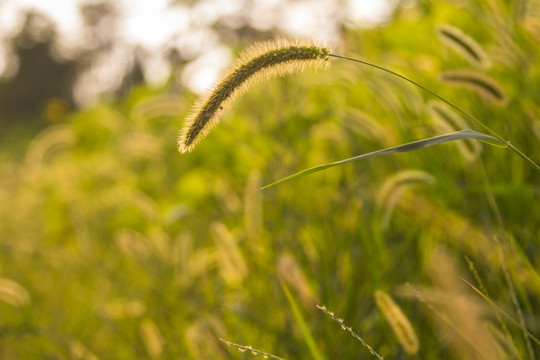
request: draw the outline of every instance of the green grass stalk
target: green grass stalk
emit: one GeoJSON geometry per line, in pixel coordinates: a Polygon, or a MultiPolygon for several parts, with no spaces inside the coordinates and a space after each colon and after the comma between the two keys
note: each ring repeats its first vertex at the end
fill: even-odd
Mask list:
{"type": "Polygon", "coordinates": [[[435,92],[413,80],[405,76],[384,67],[362,60],[350,57],[330,53],[328,56],[331,57],[347,60],[365,65],[389,73],[402,79],[425,91],[435,97],[444,102],[483,128],[500,141],[507,147],[510,149],[532,166],[540,174],[540,166],[513,145],[496,132],[475,117],[435,92]]]}

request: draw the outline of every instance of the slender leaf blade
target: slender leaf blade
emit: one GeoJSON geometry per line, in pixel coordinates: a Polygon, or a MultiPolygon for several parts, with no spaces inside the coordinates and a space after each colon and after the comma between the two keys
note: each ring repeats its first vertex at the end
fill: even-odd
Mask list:
{"type": "Polygon", "coordinates": [[[522,332],[537,344],[540,345],[540,340],[527,330],[521,324],[505,311],[493,302],[488,296],[483,293],[469,282],[461,277],[459,278],[468,285],[486,301],[500,314],[521,330],[522,332]]]}
{"type": "Polygon", "coordinates": [[[316,360],[327,360],[317,347],[314,339],[304,318],[301,313],[299,308],[294,298],[290,292],[288,288],[284,282],[280,281],[282,288],[291,307],[293,312],[294,317],[298,324],[307,346],[312,356],[316,360]]]}
{"type": "Polygon", "coordinates": [[[416,141],[389,148],[384,149],[360,155],[339,161],[331,163],[316,166],[288,176],[261,188],[261,190],[275,186],[304,176],[346,163],[389,154],[416,151],[427,147],[452,141],[468,139],[479,140],[491,144],[504,144],[499,140],[492,136],[472,130],[468,129],[416,141]]]}

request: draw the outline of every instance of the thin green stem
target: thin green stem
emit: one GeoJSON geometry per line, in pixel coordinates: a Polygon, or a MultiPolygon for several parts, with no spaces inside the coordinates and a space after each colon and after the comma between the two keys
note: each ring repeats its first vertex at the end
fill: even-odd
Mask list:
{"type": "Polygon", "coordinates": [[[477,119],[472,115],[428,88],[405,76],[391,70],[378,65],[367,62],[362,60],[340,55],[330,54],[331,57],[339,58],[356,62],[378,69],[386,72],[398,77],[416,86],[427,92],[433,96],[444,102],[464,115],[482,127],[499,140],[504,143],[506,143],[505,139],[490,128],[477,119]]]}
{"type": "Polygon", "coordinates": [[[506,141],[506,146],[512,150],[521,157],[533,167],[536,171],[540,173],[540,166],[537,164],[531,159],[526,155],[523,153],[508,141],[506,141]]]}
{"type": "MultiPolygon", "coordinates": [[[[520,325],[525,329],[526,325],[525,320],[521,306],[517,297],[516,290],[511,278],[503,248],[499,236],[494,236],[495,241],[497,246],[502,269],[508,288],[511,301],[516,309],[520,325]]],[[[489,204],[493,211],[501,238],[510,246],[511,242],[509,238],[500,212],[488,178],[486,169],[482,161],[480,161],[483,179],[487,191],[486,192],[489,204]]],[[[525,331],[523,333],[527,349],[531,359],[535,359],[534,350],[530,340],[525,331]]],[[[487,291],[483,292],[488,296],[487,291]]]]}
{"type": "Polygon", "coordinates": [[[483,128],[522,158],[528,163],[540,174],[540,166],[500,135],[472,115],[428,88],[405,76],[391,70],[375,64],[355,58],[334,54],[328,54],[328,56],[351,61],[366,65],[388,73],[398,77],[414,85],[447,104],[483,128]]]}

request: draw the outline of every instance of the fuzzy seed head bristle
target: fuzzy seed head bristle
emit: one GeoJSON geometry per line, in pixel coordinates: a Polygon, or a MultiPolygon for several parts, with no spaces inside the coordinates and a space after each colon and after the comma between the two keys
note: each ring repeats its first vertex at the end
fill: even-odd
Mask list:
{"type": "Polygon", "coordinates": [[[480,72],[472,70],[450,70],[439,73],[439,78],[440,80],[456,86],[461,86],[474,91],[484,99],[497,105],[506,105],[508,98],[503,88],[492,78],[480,72]]]}
{"type": "Polygon", "coordinates": [[[317,69],[327,69],[330,50],[326,48],[307,41],[297,40],[276,39],[274,40],[255,44],[243,52],[225,77],[213,90],[207,97],[203,98],[196,103],[191,114],[187,117],[178,141],[179,151],[183,153],[191,151],[197,143],[205,137],[218,123],[224,110],[230,104],[253,84],[278,76],[302,72],[305,68],[310,67],[317,69]]]}
{"type": "Polygon", "coordinates": [[[475,40],[458,28],[447,24],[439,24],[436,29],[436,34],[440,40],[442,42],[460,54],[469,62],[474,65],[484,69],[489,67],[489,59],[483,49],[475,40]]]}
{"type": "Polygon", "coordinates": [[[409,321],[404,314],[401,309],[387,293],[383,291],[377,290],[375,293],[375,301],[377,306],[386,318],[398,340],[401,344],[405,351],[411,355],[413,355],[417,353],[419,349],[419,341],[417,336],[409,321]]]}

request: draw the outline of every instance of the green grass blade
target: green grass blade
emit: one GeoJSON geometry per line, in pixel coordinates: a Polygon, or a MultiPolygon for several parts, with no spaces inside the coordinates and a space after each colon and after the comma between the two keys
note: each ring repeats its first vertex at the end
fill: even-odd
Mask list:
{"type": "Polygon", "coordinates": [[[481,126],[498,139],[498,142],[502,143],[531,165],[536,171],[540,173],[540,166],[537,164],[530,158],[510,143],[510,141],[507,141],[493,130],[479,120],[475,117],[451,102],[426,87],[407,77],[384,67],[362,60],[336,54],[328,54],[328,56],[342,59],[362,64],[388,73],[404,80],[423,90],[447,104],[464,115],[469,119],[481,126]]]}
{"type": "Polygon", "coordinates": [[[275,182],[260,188],[264,189],[287,182],[294,179],[298,178],[320,171],[336,166],[351,162],[384,155],[395,153],[416,151],[423,148],[448,142],[457,140],[470,139],[474,139],[490,143],[502,144],[503,143],[496,138],[487,134],[467,129],[421,140],[412,142],[397,146],[360,155],[354,157],[331,163],[317,166],[307,169],[281,179],[275,182]]]}
{"type": "Polygon", "coordinates": [[[540,340],[537,338],[526,329],[516,320],[510,315],[493,302],[491,299],[484,294],[478,289],[465,279],[459,278],[463,281],[468,285],[485,300],[500,314],[507,319],[513,324],[517,327],[527,336],[537,344],[540,345],[540,340]]]}
{"type": "Polygon", "coordinates": [[[316,345],[312,335],[306,323],[294,298],[287,287],[284,282],[280,282],[284,292],[291,307],[295,318],[300,328],[302,334],[311,354],[314,359],[319,360],[327,360],[319,350],[316,345]]]}

